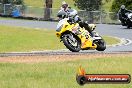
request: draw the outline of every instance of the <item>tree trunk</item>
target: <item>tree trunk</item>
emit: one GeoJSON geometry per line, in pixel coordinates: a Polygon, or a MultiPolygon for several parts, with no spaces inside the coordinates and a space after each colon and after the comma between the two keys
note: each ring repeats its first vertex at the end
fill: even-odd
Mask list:
{"type": "Polygon", "coordinates": [[[45,3],[46,7],[44,9],[44,20],[50,20],[51,18],[50,19],[52,5],[52,0],[45,0],[45,3]]]}

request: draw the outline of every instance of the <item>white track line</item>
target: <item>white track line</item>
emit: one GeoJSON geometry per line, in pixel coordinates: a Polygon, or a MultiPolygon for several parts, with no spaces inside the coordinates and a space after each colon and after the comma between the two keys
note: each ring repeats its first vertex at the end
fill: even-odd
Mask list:
{"type": "MultiPolygon", "coordinates": [[[[38,51],[24,52],[7,52],[10,53],[18,53],[16,54],[27,53],[27,54],[30,53],[28,54],[33,53],[49,53],[47,52],[51,53],[49,52],[54,53],[59,52],[57,53],[62,52],[68,52],[70,50],[66,49],[60,49],[58,50],[48,50],[38,51]]],[[[130,44],[132,44],[132,40],[123,38],[113,37],[120,40],[120,42],[116,44],[108,45],[106,46],[109,47],[113,47],[120,46],[124,46],[125,45],[126,46],[130,44]]],[[[110,36],[108,37],[112,37],[114,36],[110,36]]]]}
{"type": "MultiPolygon", "coordinates": [[[[109,47],[113,47],[120,46],[124,46],[125,45],[126,46],[132,44],[132,40],[123,38],[115,37],[113,37],[120,40],[120,42],[116,44],[108,45],[106,46],[109,47]]],[[[111,35],[110,37],[112,37],[111,35]]]]}

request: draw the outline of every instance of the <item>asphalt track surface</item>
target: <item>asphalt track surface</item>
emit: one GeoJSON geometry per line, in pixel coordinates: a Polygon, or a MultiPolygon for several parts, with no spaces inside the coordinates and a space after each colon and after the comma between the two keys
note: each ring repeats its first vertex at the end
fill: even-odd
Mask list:
{"type": "MultiPolygon", "coordinates": [[[[104,35],[116,37],[125,39],[125,44],[118,45],[110,47],[106,47],[108,48],[104,51],[103,52],[99,52],[95,50],[88,50],[82,51],[78,53],[71,53],[71,52],[67,50],[63,50],[49,51],[42,51],[41,53],[41,51],[25,53],[26,52],[21,52],[17,53],[19,52],[9,53],[0,53],[0,56],[19,56],[23,55],[21,56],[30,55],[50,55],[67,54],[88,54],[93,53],[91,54],[96,53],[121,53],[132,52],[132,41],[131,43],[132,37],[132,29],[127,29],[127,28],[120,25],[116,25],[102,24],[96,24],[97,26],[96,30],[100,35],[104,35]]],[[[45,29],[54,30],[56,29],[57,22],[40,21],[23,20],[14,20],[10,19],[12,20],[6,19],[0,19],[0,24],[3,25],[7,25],[23,27],[30,28],[43,29],[41,28],[45,29]]]]}

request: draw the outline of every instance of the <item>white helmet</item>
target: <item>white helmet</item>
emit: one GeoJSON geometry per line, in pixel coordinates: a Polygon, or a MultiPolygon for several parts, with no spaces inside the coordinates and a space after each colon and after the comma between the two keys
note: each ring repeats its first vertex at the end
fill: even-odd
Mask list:
{"type": "Polygon", "coordinates": [[[64,0],[62,3],[62,7],[64,10],[65,12],[67,10],[68,6],[68,5],[64,0]]]}
{"type": "Polygon", "coordinates": [[[121,9],[125,9],[125,5],[121,5],[120,9],[121,7],[121,9]]]}

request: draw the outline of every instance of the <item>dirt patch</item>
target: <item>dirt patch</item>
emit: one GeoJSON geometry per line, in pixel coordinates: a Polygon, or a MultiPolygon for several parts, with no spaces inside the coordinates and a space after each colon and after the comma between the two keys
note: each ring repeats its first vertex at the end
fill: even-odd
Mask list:
{"type": "Polygon", "coordinates": [[[132,56],[132,53],[129,53],[125,54],[96,54],[82,55],[52,55],[38,56],[18,56],[4,57],[0,57],[0,62],[3,63],[9,62],[12,63],[32,63],[47,62],[53,62],[66,61],[70,61],[82,59],[93,59],[97,58],[110,57],[121,57],[132,56]]]}

